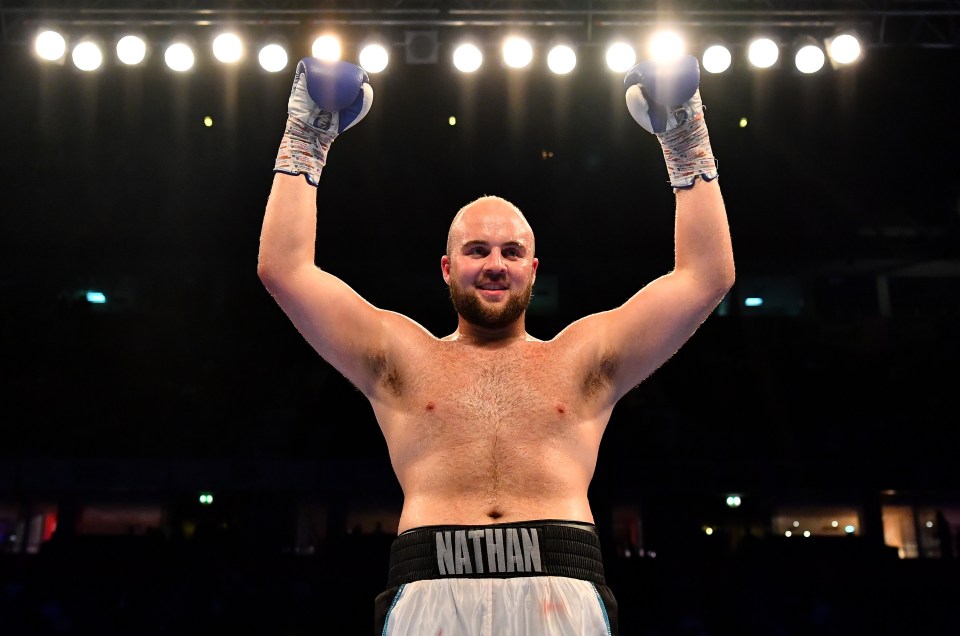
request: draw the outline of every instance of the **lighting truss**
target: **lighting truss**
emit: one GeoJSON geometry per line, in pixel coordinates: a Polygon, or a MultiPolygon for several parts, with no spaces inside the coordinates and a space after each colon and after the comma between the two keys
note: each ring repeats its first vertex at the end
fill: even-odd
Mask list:
{"type": "Polygon", "coordinates": [[[844,27],[861,30],[867,47],[909,47],[954,48],[960,46],[960,3],[916,0],[834,1],[827,2],[742,0],[737,2],[694,0],[673,2],[668,9],[656,1],[619,2],[599,0],[588,2],[538,1],[514,2],[435,0],[382,2],[268,1],[238,0],[209,2],[175,1],[90,1],[57,0],[41,3],[26,1],[0,2],[0,40],[4,44],[27,45],[40,25],[90,29],[125,28],[151,29],[230,26],[251,29],[307,30],[328,27],[354,31],[373,30],[392,33],[400,43],[405,29],[434,29],[441,43],[466,30],[492,33],[506,29],[524,29],[544,38],[560,32],[578,46],[601,45],[607,36],[624,31],[650,29],[666,24],[692,32],[721,31],[730,39],[746,38],[749,31],[778,29],[782,32],[824,32],[844,27]]]}

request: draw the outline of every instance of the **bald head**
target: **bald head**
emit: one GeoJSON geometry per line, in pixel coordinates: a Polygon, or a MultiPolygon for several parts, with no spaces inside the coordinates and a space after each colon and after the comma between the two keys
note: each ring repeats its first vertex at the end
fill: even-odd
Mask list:
{"type": "Polygon", "coordinates": [[[447,255],[453,255],[459,246],[473,238],[467,234],[479,228],[500,224],[508,224],[512,225],[520,240],[528,245],[529,253],[533,255],[535,250],[533,229],[517,206],[503,198],[496,196],[489,195],[480,197],[461,208],[454,217],[448,232],[446,251],[447,255]]]}

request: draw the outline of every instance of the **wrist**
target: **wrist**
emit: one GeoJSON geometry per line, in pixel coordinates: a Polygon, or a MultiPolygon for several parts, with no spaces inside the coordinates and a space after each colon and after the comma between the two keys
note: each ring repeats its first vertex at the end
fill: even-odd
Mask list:
{"type": "Polygon", "coordinates": [[[281,172],[296,175],[304,175],[309,183],[314,186],[318,185],[321,172],[326,163],[327,156],[330,146],[336,135],[315,128],[305,124],[297,117],[289,116],[275,161],[274,172],[281,172]]]}
{"type": "Polygon", "coordinates": [[[671,185],[676,188],[685,188],[693,185],[698,176],[710,182],[718,176],[717,163],[713,153],[706,124],[702,112],[698,112],[694,117],[670,130],[656,135],[661,145],[671,185]]]}

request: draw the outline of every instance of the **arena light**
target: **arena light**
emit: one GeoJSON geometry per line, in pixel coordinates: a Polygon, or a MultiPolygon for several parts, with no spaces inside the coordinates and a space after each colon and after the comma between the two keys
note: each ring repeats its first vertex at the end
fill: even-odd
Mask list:
{"type": "Polygon", "coordinates": [[[843,66],[853,64],[861,59],[863,48],[861,39],[855,31],[841,31],[840,33],[826,40],[827,53],[831,61],[836,65],[843,66]]]}
{"type": "Polygon", "coordinates": [[[231,64],[239,62],[244,53],[244,48],[242,40],[236,33],[230,32],[224,32],[217,35],[214,39],[211,46],[214,57],[219,61],[226,64],[231,64]]]}
{"type": "Polygon", "coordinates": [[[359,53],[358,60],[360,66],[370,73],[376,74],[385,70],[389,63],[389,52],[386,46],[379,41],[372,41],[363,45],[359,53]]]}
{"type": "Polygon", "coordinates": [[[531,43],[528,38],[514,35],[506,38],[502,45],[502,57],[504,62],[508,67],[517,69],[529,67],[533,58],[533,48],[531,43]]]}
{"type": "Polygon", "coordinates": [[[146,42],[142,37],[132,34],[128,34],[123,36],[117,41],[116,48],[117,57],[122,64],[129,66],[140,64],[145,59],[147,50],[146,42]]]}
{"type": "Polygon", "coordinates": [[[34,42],[34,52],[42,59],[48,61],[63,61],[67,47],[66,40],[62,34],[57,31],[51,30],[44,30],[37,35],[34,42]]]}
{"type": "Polygon", "coordinates": [[[195,55],[191,46],[183,41],[176,41],[167,47],[164,54],[164,59],[167,66],[172,70],[176,72],[185,72],[193,68],[195,61],[195,55]]]}
{"type": "Polygon", "coordinates": [[[724,43],[712,43],[705,49],[701,60],[703,68],[706,72],[713,74],[719,74],[724,72],[729,69],[732,63],[732,55],[730,50],[724,43]]]}
{"type": "Polygon", "coordinates": [[[547,58],[547,65],[550,71],[558,75],[563,75],[568,74],[573,71],[577,63],[577,56],[575,51],[571,45],[565,44],[556,44],[549,50],[547,58]]]}
{"type": "Polygon", "coordinates": [[[612,71],[619,73],[625,72],[631,68],[636,64],[637,58],[636,52],[633,46],[627,42],[622,40],[611,42],[605,51],[605,61],[608,68],[612,71]]]}
{"type": "Polygon", "coordinates": [[[323,34],[316,38],[312,43],[311,50],[313,57],[327,61],[337,61],[341,59],[342,55],[342,47],[341,40],[336,36],[332,34],[323,34]]]}
{"type": "Polygon", "coordinates": [[[686,51],[686,43],[680,33],[674,30],[668,29],[664,29],[654,33],[651,37],[648,43],[648,52],[650,57],[655,60],[665,61],[676,60],[683,56],[686,51]]]}
{"type": "Polygon", "coordinates": [[[83,39],[72,49],[71,58],[74,64],[79,70],[87,72],[95,71],[100,68],[103,62],[103,53],[99,44],[95,41],[91,39],[83,39]]]}
{"type": "Polygon", "coordinates": [[[482,64],[483,60],[483,56],[482,52],[478,46],[472,42],[463,42],[454,49],[453,58],[453,63],[455,67],[462,72],[467,73],[475,72],[482,64]]]}
{"type": "Polygon", "coordinates": [[[777,63],[779,56],[779,46],[771,37],[762,36],[754,39],[749,43],[747,56],[750,63],[756,68],[765,69],[773,67],[777,63]]]}
{"type": "Polygon", "coordinates": [[[258,61],[261,67],[268,72],[275,73],[284,70],[287,66],[289,60],[287,52],[281,44],[275,43],[268,43],[259,50],[258,57],[258,61]]]}
{"type": "Polygon", "coordinates": [[[795,44],[796,53],[794,59],[795,68],[801,73],[806,74],[812,74],[821,70],[825,63],[825,54],[818,41],[811,37],[806,36],[799,39],[795,44]]]}

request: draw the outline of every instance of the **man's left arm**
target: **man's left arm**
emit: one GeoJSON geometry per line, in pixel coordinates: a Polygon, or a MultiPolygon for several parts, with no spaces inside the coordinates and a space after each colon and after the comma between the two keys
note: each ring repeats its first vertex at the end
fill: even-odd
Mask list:
{"type": "Polygon", "coordinates": [[[671,183],[676,197],[675,220],[675,263],[671,271],[649,283],[619,307],[587,318],[571,328],[595,339],[597,359],[604,360],[611,384],[610,396],[615,401],[646,378],[677,352],[714,310],[733,285],[735,274],[731,235],[699,92],[699,69],[694,58],[688,58],[677,65],[664,68],[653,63],[641,63],[627,74],[627,104],[633,118],[660,141],[671,183]]]}

